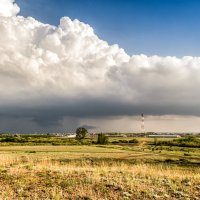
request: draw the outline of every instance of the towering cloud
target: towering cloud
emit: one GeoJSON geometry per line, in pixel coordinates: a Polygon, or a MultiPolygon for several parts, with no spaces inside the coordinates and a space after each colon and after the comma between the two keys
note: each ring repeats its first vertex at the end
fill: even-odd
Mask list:
{"type": "Polygon", "coordinates": [[[19,14],[20,8],[16,5],[18,4],[12,3],[15,1],[13,0],[1,0],[0,3],[0,16],[10,17],[11,16],[15,16],[18,12],[19,14]]]}
{"type": "Polygon", "coordinates": [[[66,116],[77,118],[82,117],[90,117],[124,115],[134,115],[143,112],[151,114],[184,114],[199,115],[200,111],[200,95],[198,92],[198,86],[200,82],[200,57],[185,57],[181,58],[138,55],[130,56],[126,54],[124,50],[115,45],[110,45],[96,36],[92,27],[77,20],[72,21],[69,17],[63,17],[57,27],[42,23],[30,17],[26,18],[16,15],[19,11],[19,7],[11,0],[0,0],[0,77],[1,81],[0,90],[1,97],[0,106],[0,117],[24,117],[41,126],[57,126],[60,121],[66,116]]]}

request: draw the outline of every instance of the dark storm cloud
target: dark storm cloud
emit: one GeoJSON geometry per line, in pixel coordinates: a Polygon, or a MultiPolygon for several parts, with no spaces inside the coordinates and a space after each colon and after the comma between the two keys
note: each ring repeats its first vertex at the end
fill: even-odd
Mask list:
{"type": "MultiPolygon", "coordinates": [[[[24,127],[20,130],[24,129],[29,130],[29,124],[34,124],[33,129],[37,130],[58,131],[58,130],[63,131],[67,129],[70,130],[75,130],[78,126],[82,126],[79,123],[79,119],[90,118],[96,119],[100,118],[104,118],[116,116],[122,116],[126,115],[128,116],[139,115],[144,112],[147,115],[161,115],[165,114],[172,115],[176,114],[183,115],[188,115],[188,113],[199,116],[200,114],[200,107],[197,105],[189,106],[189,108],[186,104],[172,103],[163,105],[161,101],[160,104],[156,105],[152,103],[147,104],[147,102],[134,105],[133,103],[127,102],[123,102],[121,99],[117,101],[116,99],[111,100],[105,99],[98,100],[98,99],[89,100],[84,100],[76,101],[68,103],[64,102],[50,106],[46,105],[38,107],[31,108],[17,107],[1,108],[0,114],[0,118],[12,119],[10,122],[11,125],[13,121],[19,120],[21,124],[18,125],[24,127]],[[63,128],[63,121],[65,118],[71,123],[66,123],[63,128]],[[26,122],[28,119],[28,123],[26,122]]],[[[96,127],[87,126],[88,129],[96,127]]],[[[7,121],[7,125],[9,124],[9,119],[7,121]]],[[[17,127],[16,123],[14,127],[17,127]]]]}

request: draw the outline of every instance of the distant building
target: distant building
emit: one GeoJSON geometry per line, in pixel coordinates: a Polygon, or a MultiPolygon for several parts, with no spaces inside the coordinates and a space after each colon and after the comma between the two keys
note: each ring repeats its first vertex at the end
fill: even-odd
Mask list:
{"type": "Polygon", "coordinates": [[[68,138],[75,138],[77,136],[75,134],[71,135],[73,134],[65,136],[68,138]]]}
{"type": "Polygon", "coordinates": [[[179,138],[182,136],[178,135],[165,135],[159,134],[161,135],[148,135],[149,138],[179,138]]]}

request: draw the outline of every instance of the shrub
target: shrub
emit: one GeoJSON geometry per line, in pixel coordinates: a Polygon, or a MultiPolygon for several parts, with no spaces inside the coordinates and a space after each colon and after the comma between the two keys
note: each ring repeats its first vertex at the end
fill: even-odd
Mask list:
{"type": "Polygon", "coordinates": [[[27,142],[26,139],[20,138],[22,137],[18,137],[11,135],[10,136],[8,135],[6,136],[0,140],[0,142],[6,142],[10,143],[8,142],[15,143],[22,143],[27,142]]]}
{"type": "Polygon", "coordinates": [[[158,145],[175,146],[184,147],[188,147],[199,148],[200,146],[200,139],[194,136],[188,136],[188,137],[176,139],[165,141],[158,141],[157,144],[158,145]]]}
{"type": "Polygon", "coordinates": [[[127,140],[119,140],[119,143],[129,143],[129,141],[127,140]]]}
{"type": "Polygon", "coordinates": [[[129,143],[135,143],[135,144],[140,142],[138,140],[134,138],[135,139],[129,140],[129,143]]]}
{"type": "Polygon", "coordinates": [[[102,134],[98,134],[97,144],[107,144],[108,142],[108,137],[104,134],[100,133],[102,134]]]}
{"type": "Polygon", "coordinates": [[[112,141],[113,144],[118,144],[120,142],[118,141],[112,141]]]}
{"type": "Polygon", "coordinates": [[[188,153],[184,153],[184,156],[190,156],[192,155],[188,153]]]}

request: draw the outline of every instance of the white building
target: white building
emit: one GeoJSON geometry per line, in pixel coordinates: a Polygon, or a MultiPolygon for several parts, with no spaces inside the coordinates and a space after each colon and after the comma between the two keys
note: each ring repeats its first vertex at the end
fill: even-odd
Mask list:
{"type": "Polygon", "coordinates": [[[148,135],[149,138],[179,138],[182,136],[178,135],[165,135],[159,134],[161,135],[148,135]]]}

